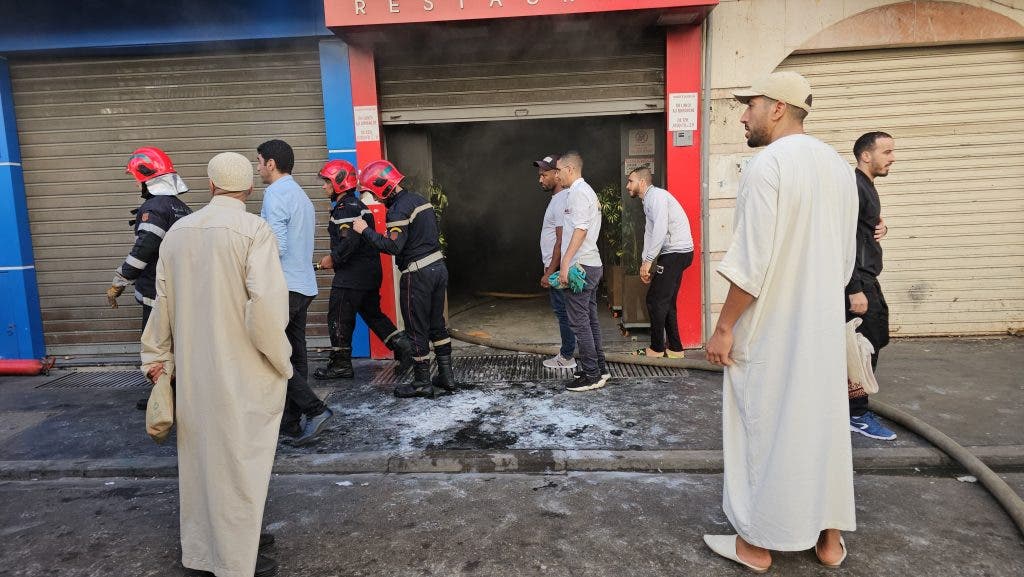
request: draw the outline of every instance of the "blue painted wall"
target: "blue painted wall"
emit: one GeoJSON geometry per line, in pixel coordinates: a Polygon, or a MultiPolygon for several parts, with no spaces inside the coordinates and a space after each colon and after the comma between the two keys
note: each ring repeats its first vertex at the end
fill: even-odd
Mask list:
{"type": "Polygon", "coordinates": [[[165,0],[158,2],[141,2],[126,0],[106,0],[102,2],[75,0],[5,0],[0,27],[0,54],[13,52],[96,47],[149,46],[168,44],[299,37],[332,36],[324,25],[323,0],[165,0]]]}
{"type": "Polygon", "coordinates": [[[14,114],[14,107],[7,61],[0,57],[0,300],[4,301],[0,313],[0,358],[42,358],[45,354],[41,316],[25,195],[20,153],[14,114]]]}

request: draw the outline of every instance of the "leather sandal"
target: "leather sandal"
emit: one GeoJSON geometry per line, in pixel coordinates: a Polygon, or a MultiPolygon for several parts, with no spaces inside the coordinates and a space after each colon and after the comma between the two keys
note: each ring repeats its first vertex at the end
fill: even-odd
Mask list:
{"type": "Polygon", "coordinates": [[[736,544],[738,535],[709,535],[705,534],[703,538],[708,547],[714,552],[719,555],[742,565],[746,567],[755,573],[765,573],[770,569],[770,565],[766,567],[759,567],[748,563],[740,559],[736,551],[736,544]]]}
{"type": "Polygon", "coordinates": [[[816,544],[814,549],[816,557],[821,564],[826,567],[831,568],[839,568],[846,558],[848,554],[848,551],[846,547],[845,542],[842,536],[840,536],[839,541],[843,551],[842,555],[838,561],[833,564],[825,563],[818,552],[818,545],[816,544]]]}

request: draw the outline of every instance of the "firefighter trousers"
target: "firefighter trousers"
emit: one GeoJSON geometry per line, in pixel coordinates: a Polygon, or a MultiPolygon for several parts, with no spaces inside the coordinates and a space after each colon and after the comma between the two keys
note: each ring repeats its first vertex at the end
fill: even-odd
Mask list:
{"type": "Polygon", "coordinates": [[[381,310],[379,290],[366,290],[337,287],[332,287],[329,300],[328,319],[328,329],[332,348],[344,348],[351,349],[353,333],[356,325],[356,314],[360,315],[371,331],[385,343],[399,332],[395,325],[381,310]]]}
{"type": "Polygon", "coordinates": [[[400,282],[400,306],[405,324],[405,329],[413,344],[414,359],[418,362],[428,360],[431,344],[436,356],[451,356],[451,342],[444,315],[444,310],[448,278],[448,272],[443,260],[431,264],[417,271],[403,273],[400,282]]]}

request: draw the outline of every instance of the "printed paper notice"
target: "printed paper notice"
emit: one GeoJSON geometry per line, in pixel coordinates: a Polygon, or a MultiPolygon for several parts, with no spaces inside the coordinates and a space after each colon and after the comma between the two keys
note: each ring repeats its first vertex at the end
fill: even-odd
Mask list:
{"type": "Polygon", "coordinates": [[[626,158],[624,162],[624,175],[628,176],[632,171],[642,167],[646,167],[650,169],[652,173],[655,173],[654,157],[643,157],[639,158],[626,158]]]}
{"type": "Polygon", "coordinates": [[[697,130],[697,93],[669,93],[669,111],[668,130],[671,132],[686,131],[693,131],[697,130]]]}
{"type": "Polygon", "coordinates": [[[655,133],[654,129],[632,129],[628,131],[628,156],[653,156],[655,153],[655,133]]]}
{"type": "Polygon", "coordinates": [[[377,106],[353,106],[354,114],[355,136],[356,142],[363,142],[380,141],[379,123],[377,106]]]}

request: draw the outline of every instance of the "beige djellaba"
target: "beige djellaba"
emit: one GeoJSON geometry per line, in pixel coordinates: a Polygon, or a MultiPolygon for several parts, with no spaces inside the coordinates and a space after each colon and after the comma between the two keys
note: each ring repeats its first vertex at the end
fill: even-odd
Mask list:
{"type": "Polygon", "coordinates": [[[290,346],[284,333],[288,320],[288,294],[274,235],[264,220],[246,212],[244,203],[231,197],[214,196],[209,205],[175,223],[162,242],[158,264],[156,302],[142,338],[143,371],[162,361],[176,376],[176,423],[179,479],[182,564],[188,568],[212,572],[219,577],[251,577],[255,571],[259,537],[288,379],[291,375],[290,346]]]}
{"type": "Polygon", "coordinates": [[[854,266],[858,200],[853,170],[833,148],[812,137],[800,134],[779,138],[754,157],[745,171],[738,190],[733,241],[717,271],[757,300],[736,321],[731,357],[735,362],[725,370],[723,394],[724,510],[736,530],[749,543],[772,550],[803,550],[813,547],[822,529],[856,529],[846,376],[844,292],[854,266]]]}

